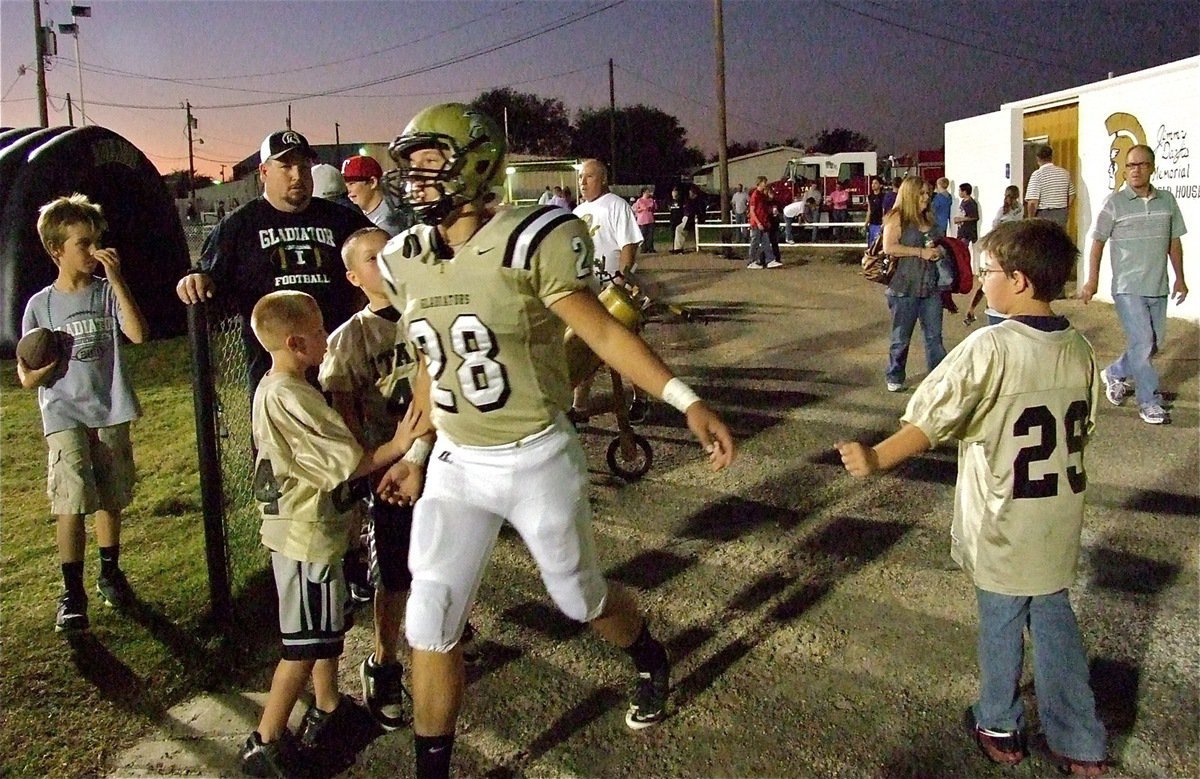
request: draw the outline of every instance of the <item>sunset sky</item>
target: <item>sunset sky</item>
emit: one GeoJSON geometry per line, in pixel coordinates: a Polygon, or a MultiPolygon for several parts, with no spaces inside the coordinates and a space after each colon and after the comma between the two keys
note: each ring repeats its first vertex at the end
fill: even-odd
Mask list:
{"type": "MultiPolygon", "coordinates": [[[[494,0],[490,2],[337,2],[170,0],[92,0],[92,18],[79,19],[84,101],[89,123],[104,125],[136,144],[163,172],[188,167],[183,101],[190,101],[198,121],[197,170],[215,176],[256,151],[264,135],[283,127],[290,103],[293,126],[315,143],[333,143],[337,122],[343,144],[389,141],[426,103],[471,99],[486,89],[504,87],[561,99],[570,110],[608,105],[608,58],[614,59],[617,104],[649,104],[675,116],[706,155],[717,149],[712,0],[494,0]]],[[[822,128],[843,126],[868,134],[885,153],[941,146],[944,122],[995,110],[1001,104],[1200,54],[1200,18],[1191,2],[1046,1],[900,2],[893,0],[724,0],[730,140],[780,140],[791,135],[807,139],[822,128]]],[[[35,97],[33,0],[0,0],[0,126],[34,126],[39,122],[35,97]]],[[[51,125],[67,124],[65,93],[80,97],[74,37],[58,35],[58,54],[47,73],[51,125]]],[[[71,22],[70,2],[41,2],[43,24],[71,22]]]]}

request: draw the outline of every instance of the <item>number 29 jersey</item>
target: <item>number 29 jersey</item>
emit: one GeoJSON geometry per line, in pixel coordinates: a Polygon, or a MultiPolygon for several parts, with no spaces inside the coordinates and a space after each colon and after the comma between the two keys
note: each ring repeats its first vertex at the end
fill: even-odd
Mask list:
{"type": "Polygon", "coordinates": [[[436,429],[457,444],[471,446],[507,445],[547,428],[570,404],[571,392],[563,343],[565,327],[548,307],[568,295],[587,288],[594,251],[584,223],[563,208],[529,207],[500,210],[447,259],[438,250],[434,226],[417,225],[390,240],[381,254],[381,268],[389,298],[402,316],[402,333],[426,358],[431,383],[432,421],[436,429]]]}
{"type": "Polygon", "coordinates": [[[1075,585],[1086,483],[1083,448],[1094,427],[1100,383],[1091,344],[1072,327],[1048,332],[1013,319],[974,332],[949,354],[916,390],[902,419],[920,428],[935,446],[950,437],[959,440],[958,465],[952,532],[952,556],[984,591],[1023,597],[1047,594],[1075,585]]]}

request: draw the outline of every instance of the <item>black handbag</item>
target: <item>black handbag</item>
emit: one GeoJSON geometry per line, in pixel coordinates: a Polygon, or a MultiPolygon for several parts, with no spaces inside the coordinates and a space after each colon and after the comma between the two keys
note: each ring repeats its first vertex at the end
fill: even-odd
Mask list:
{"type": "Polygon", "coordinates": [[[895,272],[895,261],[883,251],[883,240],[881,232],[863,255],[861,273],[867,280],[885,285],[889,284],[895,272]]]}

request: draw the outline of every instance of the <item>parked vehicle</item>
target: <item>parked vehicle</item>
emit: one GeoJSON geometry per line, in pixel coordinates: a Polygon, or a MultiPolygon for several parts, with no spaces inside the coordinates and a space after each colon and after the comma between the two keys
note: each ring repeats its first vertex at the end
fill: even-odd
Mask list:
{"type": "Polygon", "coordinates": [[[917,175],[932,183],[944,174],[944,150],[920,150],[913,156],[888,157],[880,158],[877,152],[871,151],[817,154],[791,159],[787,162],[783,177],[769,184],[773,197],[782,207],[792,202],[796,194],[804,192],[810,183],[815,182],[823,197],[821,210],[829,212],[829,195],[839,180],[851,194],[850,211],[864,211],[872,177],[878,176],[888,183],[896,176],[917,175]]]}

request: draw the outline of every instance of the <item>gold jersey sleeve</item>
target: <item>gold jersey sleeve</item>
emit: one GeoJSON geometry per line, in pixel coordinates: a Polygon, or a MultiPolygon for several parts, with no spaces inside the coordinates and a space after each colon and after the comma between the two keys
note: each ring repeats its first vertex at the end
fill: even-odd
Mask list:
{"type": "Polygon", "coordinates": [[[425,358],[431,380],[432,420],[436,430],[460,445],[492,446],[512,443],[548,427],[556,415],[570,406],[571,392],[563,344],[564,325],[549,309],[558,299],[587,289],[594,251],[584,223],[566,210],[550,207],[502,209],[450,256],[437,245],[435,229],[421,224],[391,239],[383,251],[381,267],[391,302],[402,315],[402,326],[407,339],[425,358]]]}
{"type": "Polygon", "coordinates": [[[347,546],[349,529],[345,515],[351,504],[344,499],[345,482],[362,458],[362,450],[339,415],[326,404],[321,394],[303,379],[285,374],[267,374],[256,389],[252,409],[252,432],[257,451],[253,491],[262,517],[261,536],[263,545],[292,559],[326,564],[340,560],[347,546]]]}
{"type": "Polygon", "coordinates": [[[1027,596],[1046,594],[1074,586],[1087,481],[1083,458],[1085,445],[1094,427],[1100,382],[1091,345],[1074,328],[1045,332],[1011,319],[973,333],[953,350],[916,390],[902,419],[920,428],[934,445],[951,438],[959,441],[958,466],[952,527],[952,555],[981,589],[1006,595],[1027,596]]]}
{"type": "Polygon", "coordinates": [[[319,368],[319,382],[326,392],[344,393],[351,396],[362,426],[363,444],[371,449],[383,444],[394,436],[396,424],[403,416],[412,397],[411,383],[416,372],[416,364],[406,339],[400,336],[398,324],[365,307],[329,335],[327,353],[319,368]]]}

